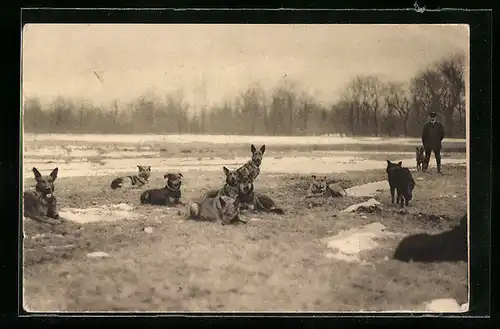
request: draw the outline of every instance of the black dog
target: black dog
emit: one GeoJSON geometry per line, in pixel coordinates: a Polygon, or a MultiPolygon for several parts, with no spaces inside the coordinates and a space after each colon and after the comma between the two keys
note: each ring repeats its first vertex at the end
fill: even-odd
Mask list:
{"type": "Polygon", "coordinates": [[[462,217],[459,225],[448,231],[433,235],[427,234],[418,234],[405,237],[398,245],[393,256],[394,259],[405,262],[413,261],[418,262],[454,262],[463,261],[467,262],[468,257],[467,246],[467,215],[462,217]]]}
{"type": "Polygon", "coordinates": [[[170,173],[164,175],[164,178],[168,180],[164,188],[158,189],[149,189],[143,192],[140,197],[141,204],[161,205],[164,206],[182,204],[180,200],[181,196],[181,187],[183,175],[180,173],[170,173]]]}
{"type": "Polygon", "coordinates": [[[393,163],[387,159],[387,165],[386,172],[388,175],[388,180],[390,188],[391,198],[391,203],[394,203],[394,193],[396,189],[397,195],[396,202],[402,208],[409,205],[409,202],[412,198],[412,193],[415,186],[415,182],[409,169],[402,167],[402,162],[393,163]]]}

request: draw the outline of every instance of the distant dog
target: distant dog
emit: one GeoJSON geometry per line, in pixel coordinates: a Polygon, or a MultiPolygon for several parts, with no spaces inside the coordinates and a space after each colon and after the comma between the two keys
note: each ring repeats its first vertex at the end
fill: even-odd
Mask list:
{"type": "Polygon", "coordinates": [[[405,237],[398,245],[392,258],[400,261],[407,262],[413,261],[416,262],[452,262],[463,261],[467,262],[468,257],[467,234],[467,217],[466,215],[460,220],[460,225],[448,231],[433,235],[427,234],[417,234],[405,237]]]}
{"type": "Polygon", "coordinates": [[[391,198],[391,203],[394,203],[394,192],[397,191],[397,195],[396,202],[402,208],[409,205],[409,202],[412,198],[412,193],[415,186],[415,182],[409,169],[402,167],[402,162],[393,163],[387,159],[387,165],[386,172],[388,175],[388,180],[390,188],[391,198]]]}
{"type": "Polygon", "coordinates": [[[203,197],[203,199],[208,198],[213,198],[217,196],[226,196],[230,197],[234,199],[238,196],[238,174],[236,170],[230,170],[224,166],[223,170],[226,176],[225,185],[221,188],[217,190],[211,190],[206,193],[203,197]]]}
{"type": "Polygon", "coordinates": [[[225,225],[237,222],[246,222],[239,218],[239,202],[237,198],[235,199],[225,196],[217,196],[213,198],[206,198],[200,202],[192,203],[189,208],[190,218],[203,221],[220,221],[224,225],[225,225]]]}
{"type": "Polygon", "coordinates": [[[25,191],[23,194],[24,216],[34,220],[51,224],[54,224],[53,219],[62,222],[63,220],[59,215],[57,200],[53,193],[55,189],[54,182],[57,178],[58,168],[56,168],[51,172],[49,176],[42,176],[34,166],[32,170],[34,174],[36,182],[35,191],[25,191]]]}
{"type": "Polygon", "coordinates": [[[181,199],[181,188],[183,175],[180,173],[171,173],[163,175],[167,181],[165,187],[158,189],[149,189],[145,191],[141,194],[140,199],[141,204],[161,205],[164,206],[175,205],[182,204],[181,199]]]}
{"type": "Polygon", "coordinates": [[[251,148],[252,156],[250,160],[241,167],[236,170],[239,174],[242,170],[248,170],[246,171],[250,172],[250,177],[252,181],[256,179],[260,173],[260,166],[262,162],[263,157],[266,148],[265,145],[262,145],[258,152],[256,148],[252,143],[251,148]]]}
{"type": "Polygon", "coordinates": [[[341,186],[337,184],[333,184],[333,180],[329,179],[325,176],[320,176],[312,175],[312,181],[309,188],[308,194],[305,198],[320,197],[342,197],[347,195],[347,192],[341,186]]]}
{"type": "Polygon", "coordinates": [[[422,171],[423,169],[422,165],[425,163],[425,159],[424,148],[422,147],[416,147],[416,157],[417,171],[422,171]]]}
{"type": "Polygon", "coordinates": [[[138,169],[138,175],[125,176],[116,178],[111,182],[111,188],[114,189],[125,187],[125,186],[130,187],[132,186],[137,187],[141,187],[147,184],[149,180],[151,173],[151,166],[137,165],[138,169]]]}

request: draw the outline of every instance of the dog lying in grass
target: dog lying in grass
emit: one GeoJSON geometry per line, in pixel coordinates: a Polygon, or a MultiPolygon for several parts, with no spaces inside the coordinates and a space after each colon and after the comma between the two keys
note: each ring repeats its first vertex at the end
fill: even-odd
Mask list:
{"type": "Polygon", "coordinates": [[[136,175],[125,176],[116,178],[111,182],[110,187],[114,189],[125,187],[141,187],[149,182],[149,180],[151,173],[151,166],[137,165],[138,169],[138,174],[136,175]]]}
{"type": "Polygon", "coordinates": [[[57,178],[58,168],[53,169],[49,176],[42,176],[38,169],[34,167],[32,170],[36,181],[35,190],[24,191],[23,196],[24,216],[43,223],[53,224],[60,223],[64,221],[59,215],[57,200],[54,194],[55,189],[54,182],[57,178]]]}
{"type": "Polygon", "coordinates": [[[145,191],[141,194],[140,199],[141,204],[146,204],[168,206],[174,206],[179,204],[183,204],[181,201],[181,188],[183,176],[181,173],[169,173],[164,175],[164,177],[167,181],[165,187],[158,189],[149,189],[145,191]]]}
{"type": "Polygon", "coordinates": [[[200,202],[191,203],[189,210],[190,216],[191,219],[203,221],[220,221],[222,225],[232,224],[238,222],[246,222],[239,217],[239,202],[238,198],[234,199],[227,196],[218,196],[214,197],[209,197],[204,199],[200,202]]]}
{"type": "Polygon", "coordinates": [[[343,197],[347,195],[347,192],[339,185],[334,183],[333,179],[329,179],[325,176],[321,176],[311,175],[312,181],[306,198],[321,197],[326,197],[324,198],[333,197],[343,197]]]}

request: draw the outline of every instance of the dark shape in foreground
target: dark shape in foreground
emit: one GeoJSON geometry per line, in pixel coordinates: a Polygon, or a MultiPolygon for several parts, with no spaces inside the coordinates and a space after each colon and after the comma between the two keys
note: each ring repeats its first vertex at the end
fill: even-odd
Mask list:
{"type": "Polygon", "coordinates": [[[405,262],[409,261],[430,263],[433,262],[454,262],[463,261],[467,262],[468,255],[467,248],[467,217],[466,215],[461,218],[460,225],[448,231],[433,235],[427,234],[417,234],[405,237],[399,244],[393,256],[394,259],[405,262]]]}

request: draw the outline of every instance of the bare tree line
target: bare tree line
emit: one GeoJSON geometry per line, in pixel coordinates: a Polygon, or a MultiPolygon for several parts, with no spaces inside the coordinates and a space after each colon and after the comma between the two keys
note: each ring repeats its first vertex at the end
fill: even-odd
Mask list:
{"type": "Polygon", "coordinates": [[[211,134],[276,135],[304,135],[337,134],[356,136],[419,136],[429,111],[436,111],[445,127],[447,137],[465,137],[466,119],[465,96],[465,55],[455,54],[428,67],[406,82],[385,81],[376,76],[357,76],[345,87],[339,100],[330,106],[320,103],[288,81],[284,81],[272,90],[269,97],[259,85],[253,85],[232,100],[209,108],[203,108],[195,114],[189,114],[189,104],[178,94],[167,95],[163,100],[142,96],[120,109],[116,101],[111,103],[109,107],[103,108],[86,103],[78,103],[58,97],[45,109],[37,98],[29,98],[25,100],[23,121],[26,132],[42,133],[144,133],[165,134],[170,133],[211,134]]]}

